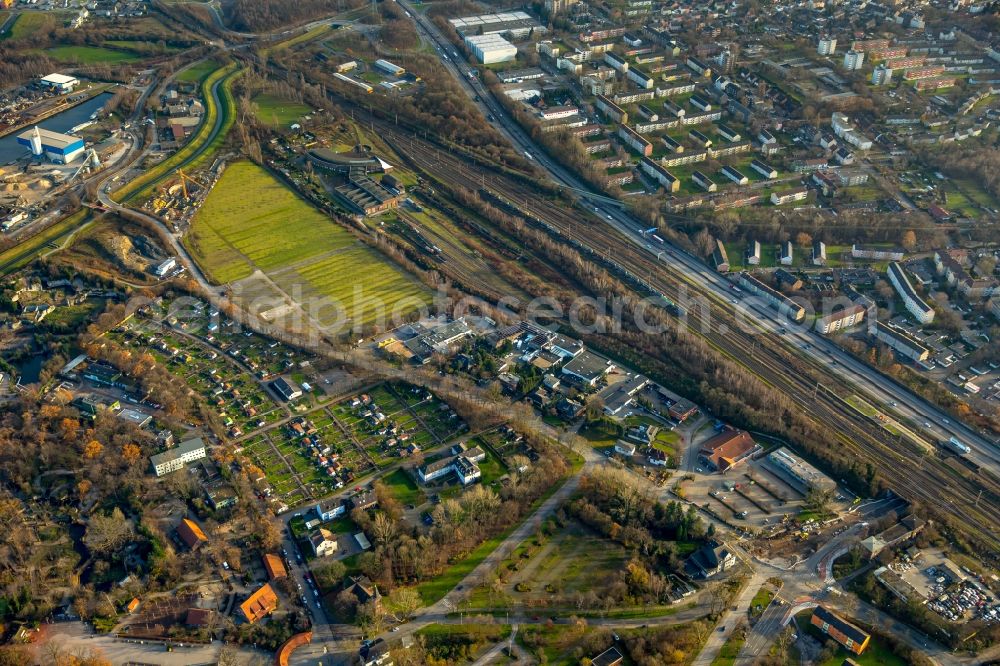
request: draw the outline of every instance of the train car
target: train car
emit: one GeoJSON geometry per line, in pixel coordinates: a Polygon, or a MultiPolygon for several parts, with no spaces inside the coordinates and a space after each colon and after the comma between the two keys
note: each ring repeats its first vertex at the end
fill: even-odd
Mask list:
{"type": "Polygon", "coordinates": [[[966,455],[970,452],[970,448],[965,444],[956,438],[951,436],[950,438],[941,442],[942,447],[958,455],[966,455]]]}

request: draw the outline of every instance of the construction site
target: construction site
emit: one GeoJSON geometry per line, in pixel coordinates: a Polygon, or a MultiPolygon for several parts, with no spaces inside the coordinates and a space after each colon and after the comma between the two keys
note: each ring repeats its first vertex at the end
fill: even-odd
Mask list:
{"type": "Polygon", "coordinates": [[[145,204],[145,208],[160,217],[172,223],[175,231],[182,230],[190,221],[225,169],[225,160],[218,159],[207,169],[202,169],[193,174],[186,173],[183,169],[178,169],[175,176],[168,179],[158,187],[154,196],[145,204]]]}

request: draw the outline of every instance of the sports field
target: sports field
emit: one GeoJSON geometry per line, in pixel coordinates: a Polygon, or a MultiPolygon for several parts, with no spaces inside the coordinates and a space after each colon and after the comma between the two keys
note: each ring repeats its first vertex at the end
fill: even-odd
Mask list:
{"type": "Polygon", "coordinates": [[[244,298],[287,296],[301,304],[323,298],[325,305],[315,318],[324,325],[346,318],[352,325],[366,325],[397,309],[411,310],[431,300],[429,292],[403,271],[296,195],[259,166],[248,162],[238,162],[229,166],[194,218],[186,243],[196,261],[213,281],[220,284],[233,283],[255,276],[240,287],[244,298]]]}
{"type": "Polygon", "coordinates": [[[274,126],[286,128],[311,112],[311,108],[307,105],[292,101],[275,95],[263,94],[254,97],[252,101],[257,107],[257,116],[263,123],[274,126]]]}

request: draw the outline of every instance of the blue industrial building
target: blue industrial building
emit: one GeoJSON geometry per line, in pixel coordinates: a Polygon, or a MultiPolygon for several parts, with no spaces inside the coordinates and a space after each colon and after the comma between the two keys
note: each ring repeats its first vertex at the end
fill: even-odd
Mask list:
{"type": "Polygon", "coordinates": [[[36,127],[17,136],[18,143],[29,148],[33,156],[39,157],[43,155],[51,161],[59,163],[70,163],[85,152],[84,139],[70,135],[50,131],[36,127]]]}

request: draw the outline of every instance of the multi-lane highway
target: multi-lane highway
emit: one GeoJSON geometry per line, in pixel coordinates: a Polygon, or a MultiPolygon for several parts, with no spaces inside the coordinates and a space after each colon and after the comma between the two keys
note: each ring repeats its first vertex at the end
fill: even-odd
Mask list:
{"type": "Polygon", "coordinates": [[[693,289],[711,294],[725,307],[752,311],[760,334],[776,337],[779,328],[788,328],[783,344],[794,347],[796,354],[805,357],[831,375],[831,382],[848,382],[878,406],[911,421],[915,428],[924,430],[930,443],[954,436],[972,447],[975,462],[1000,474],[1000,455],[992,439],[984,436],[888,377],[862,363],[813,330],[793,324],[758,300],[735,298],[730,281],[710,268],[705,262],[676,247],[670,247],[670,254],[663,253],[664,247],[650,241],[642,232],[644,225],[618,205],[609,205],[607,198],[592,192],[591,188],[546,154],[500,104],[434,24],[407,0],[397,0],[412,16],[423,38],[434,44],[443,64],[461,84],[483,113],[516,147],[532,159],[557,183],[567,188],[567,194],[580,201],[583,208],[630,239],[634,245],[665,263],[669,263],[685,271],[693,289]]]}

